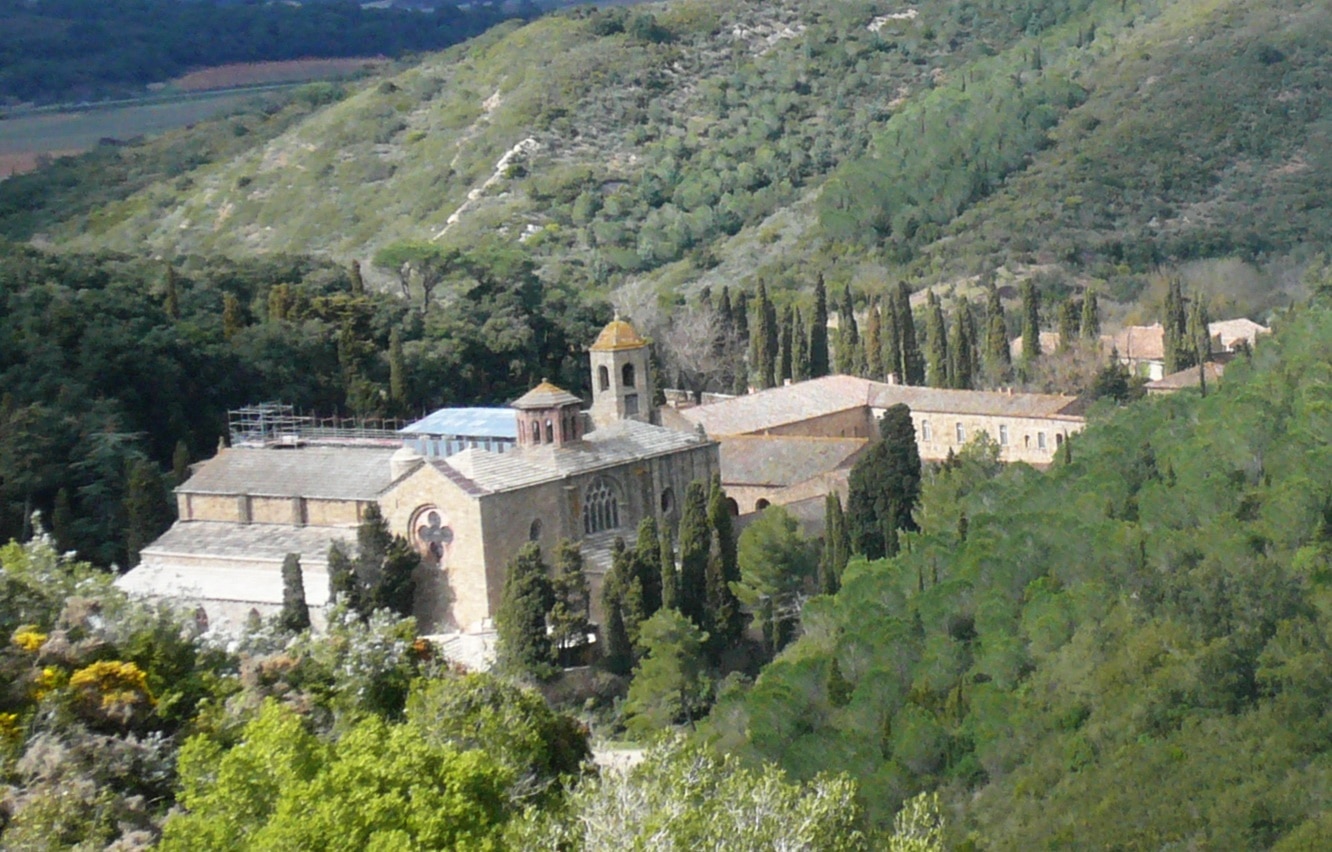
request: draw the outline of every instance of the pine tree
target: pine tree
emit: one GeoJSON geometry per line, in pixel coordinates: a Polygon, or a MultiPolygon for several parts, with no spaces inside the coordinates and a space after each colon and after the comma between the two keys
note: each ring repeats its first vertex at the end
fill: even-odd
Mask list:
{"type": "Polygon", "coordinates": [[[350,262],[349,269],[349,274],[351,289],[351,293],[358,296],[364,294],[365,290],[361,266],[359,260],[354,259],[350,262]]]}
{"type": "Polygon", "coordinates": [[[1061,302],[1058,317],[1058,327],[1059,337],[1058,350],[1061,354],[1070,350],[1079,333],[1079,322],[1080,312],[1074,301],[1070,298],[1061,302]]]}
{"type": "Polygon", "coordinates": [[[231,340],[239,331],[241,327],[240,304],[238,299],[233,293],[223,293],[223,306],[222,323],[224,339],[231,340]]]}
{"type": "Polygon", "coordinates": [[[910,301],[910,290],[905,282],[899,282],[897,298],[897,322],[902,353],[901,374],[904,384],[916,386],[923,385],[925,381],[925,360],[918,344],[910,301]]]}
{"type": "Polygon", "coordinates": [[[779,359],[776,379],[778,385],[794,379],[794,354],[793,350],[794,340],[794,316],[792,306],[788,304],[783,311],[780,322],[779,341],[779,359]]]}
{"type": "Polygon", "coordinates": [[[173,484],[177,486],[185,482],[190,476],[189,462],[190,456],[188,447],[183,440],[178,440],[174,449],[172,459],[173,484]]]}
{"type": "Polygon", "coordinates": [[[560,539],[556,548],[554,575],[551,581],[553,604],[548,615],[551,640],[559,650],[582,646],[589,629],[589,604],[590,594],[584,568],[584,562],[579,545],[566,539],[560,539]]]}
{"type": "Polygon", "coordinates": [[[798,307],[795,311],[792,331],[793,339],[792,374],[793,381],[805,381],[811,377],[810,373],[811,369],[808,336],[809,335],[798,307]]]}
{"type": "Polygon", "coordinates": [[[165,487],[155,465],[146,459],[136,459],[130,462],[124,501],[124,509],[126,520],[126,546],[129,566],[133,567],[138,564],[141,551],[159,535],[171,522],[172,514],[165,487]]]}
{"type": "Polygon", "coordinates": [[[818,378],[829,374],[828,319],[827,294],[823,277],[821,272],[816,279],[815,290],[815,305],[810,327],[810,356],[810,378],[818,378]]]}
{"type": "Polygon", "coordinates": [[[867,371],[867,377],[876,381],[883,381],[886,375],[886,371],[883,359],[882,330],[882,318],[879,301],[875,300],[869,305],[864,343],[867,371]]]}
{"type": "Polygon", "coordinates": [[[1083,339],[1094,340],[1100,336],[1100,323],[1099,310],[1096,291],[1089,288],[1085,291],[1082,305],[1080,327],[1080,333],[1083,339]]]}
{"type": "Polygon", "coordinates": [[[661,553],[660,562],[662,601],[662,609],[678,609],[679,591],[679,581],[677,573],[673,543],[669,529],[663,529],[660,538],[661,553]]]}
{"type": "Polygon", "coordinates": [[[661,549],[656,521],[649,515],[640,522],[633,557],[633,574],[639,581],[642,592],[643,614],[645,618],[654,614],[662,605],[661,549]]]}
{"type": "Polygon", "coordinates": [[[171,320],[178,320],[180,316],[179,291],[177,276],[172,264],[167,263],[165,271],[164,311],[171,320]]]}
{"type": "Polygon", "coordinates": [[[1021,292],[1023,315],[1023,329],[1022,333],[1023,349],[1023,361],[1030,365],[1042,355],[1039,332],[1039,295],[1033,282],[1029,279],[1022,283],[1021,292]]]}
{"type": "Polygon", "coordinates": [[[306,599],[299,553],[290,553],[285,556],[282,566],[283,594],[282,607],[278,618],[280,627],[287,632],[298,633],[310,627],[310,613],[306,599]]]}
{"type": "Polygon", "coordinates": [[[945,322],[940,301],[934,291],[930,289],[927,293],[926,322],[926,375],[928,384],[933,387],[944,388],[951,386],[948,370],[949,362],[948,345],[945,322]]]}
{"type": "Polygon", "coordinates": [[[713,536],[712,552],[716,555],[715,572],[708,575],[708,601],[710,616],[708,628],[715,642],[724,647],[738,640],[743,630],[742,615],[730,584],[740,580],[734,525],[725,491],[722,487],[719,474],[714,474],[711,481],[708,506],[708,514],[713,536]]]}
{"type": "Polygon", "coordinates": [[[1001,381],[1005,379],[1011,366],[1011,355],[1007,325],[998,289],[992,282],[987,293],[985,353],[984,362],[991,381],[1001,381]]]}
{"type": "Polygon", "coordinates": [[[552,674],[554,657],[550,638],[547,632],[546,615],[553,603],[550,585],[539,547],[535,542],[529,542],[522,547],[507,568],[499,606],[495,615],[497,668],[514,675],[542,678],[552,674]]]}
{"type": "Polygon", "coordinates": [[[407,401],[406,376],[406,369],[401,338],[398,328],[393,328],[390,334],[389,347],[389,399],[395,413],[405,412],[407,401]]]}
{"type": "Polygon", "coordinates": [[[712,534],[707,512],[707,491],[703,481],[695,480],[687,487],[682,512],[679,534],[679,578],[678,599],[680,612],[701,628],[706,622],[706,572],[708,555],[712,534]]]}
{"type": "Polygon", "coordinates": [[[959,389],[971,389],[974,385],[974,374],[977,364],[977,358],[974,340],[974,324],[970,303],[965,299],[961,299],[955,311],[952,339],[949,351],[950,359],[949,374],[951,387],[959,389]]]}
{"type": "Polygon", "coordinates": [[[880,437],[857,462],[851,471],[846,519],[854,551],[872,560],[895,554],[896,530],[917,530],[912,513],[919,501],[921,481],[921,464],[910,410],[904,403],[888,407],[880,423],[880,437]]]}

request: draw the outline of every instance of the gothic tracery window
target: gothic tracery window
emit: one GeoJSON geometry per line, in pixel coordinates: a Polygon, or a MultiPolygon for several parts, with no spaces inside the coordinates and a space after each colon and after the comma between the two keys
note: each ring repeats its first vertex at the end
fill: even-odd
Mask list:
{"type": "Polygon", "coordinates": [[[609,479],[602,477],[595,480],[585,491],[583,503],[583,519],[584,533],[588,535],[617,528],[620,526],[617,495],[613,484],[609,479]]]}
{"type": "Polygon", "coordinates": [[[439,512],[433,509],[429,509],[423,512],[419,512],[415,526],[415,533],[418,545],[424,549],[437,561],[443,559],[446,547],[453,542],[453,531],[444,521],[439,512]]]}

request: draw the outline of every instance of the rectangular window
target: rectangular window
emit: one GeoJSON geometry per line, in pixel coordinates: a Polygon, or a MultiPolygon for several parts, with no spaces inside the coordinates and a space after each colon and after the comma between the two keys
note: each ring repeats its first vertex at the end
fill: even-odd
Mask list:
{"type": "Polygon", "coordinates": [[[999,441],[1000,445],[1005,447],[1009,445],[1009,431],[1007,425],[1000,424],[999,429],[999,441]]]}
{"type": "Polygon", "coordinates": [[[932,430],[929,421],[921,421],[921,433],[923,442],[932,442],[932,430]]]}
{"type": "Polygon", "coordinates": [[[962,423],[958,422],[955,426],[955,431],[956,443],[961,444],[965,443],[965,431],[962,423]]]}
{"type": "Polygon", "coordinates": [[[639,413],[638,394],[629,394],[624,397],[624,407],[626,416],[634,416],[639,413]]]}
{"type": "Polygon", "coordinates": [[[1037,432],[1037,440],[1038,450],[1044,451],[1047,450],[1047,443],[1046,434],[1043,432],[1037,432]]]}

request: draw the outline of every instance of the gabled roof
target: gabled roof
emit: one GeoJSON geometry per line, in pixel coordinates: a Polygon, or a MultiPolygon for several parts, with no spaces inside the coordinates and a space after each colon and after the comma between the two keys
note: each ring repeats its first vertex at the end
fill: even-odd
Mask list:
{"type": "Polygon", "coordinates": [[[191,478],[176,489],[178,493],[278,497],[302,497],[316,499],[369,501],[375,499],[391,482],[390,460],[397,447],[309,446],[294,448],[228,448],[201,465],[191,478]]]}
{"type": "Polygon", "coordinates": [[[510,408],[474,408],[445,408],[437,410],[399,431],[405,434],[416,434],[517,439],[517,428],[514,413],[510,408]]]}
{"type": "Polygon", "coordinates": [[[1208,329],[1210,336],[1218,341],[1223,349],[1230,350],[1242,341],[1247,341],[1251,346],[1258,336],[1272,333],[1271,329],[1247,318],[1237,318],[1209,323],[1208,329]]]}
{"type": "Polygon", "coordinates": [[[868,405],[875,382],[851,376],[832,375],[754,393],[718,402],[680,410],[679,414],[690,423],[703,426],[709,436],[751,434],[782,425],[868,405]]]}
{"type": "Polygon", "coordinates": [[[720,462],[722,479],[729,485],[757,485],[773,487],[783,487],[804,481],[830,470],[851,464],[868,442],[866,438],[834,438],[747,436],[730,436],[720,440],[720,462]]]}
{"type": "Polygon", "coordinates": [[[1127,326],[1114,335],[1102,335],[1102,348],[1107,351],[1112,347],[1116,350],[1120,358],[1131,361],[1161,361],[1165,359],[1164,336],[1164,328],[1159,322],[1150,326],[1127,326]]]}
{"type": "Polygon", "coordinates": [[[617,318],[605,327],[591,346],[589,351],[614,351],[639,348],[647,345],[647,341],[642,338],[630,323],[617,318]]]}
{"type": "MultiPolygon", "coordinates": [[[[1165,376],[1160,379],[1149,382],[1144,385],[1144,389],[1151,392],[1175,391],[1201,385],[1198,366],[1194,366],[1165,376]]],[[[1204,368],[1208,382],[1213,382],[1219,379],[1224,374],[1225,364],[1214,361],[1204,363],[1204,368]]]]}
{"type": "Polygon", "coordinates": [[[572,404],[582,404],[580,398],[543,379],[541,383],[511,404],[512,408],[523,409],[539,409],[554,408],[572,404]]]}
{"type": "Polygon", "coordinates": [[[1079,400],[1075,397],[1061,395],[1000,391],[977,391],[894,385],[875,383],[876,387],[870,403],[875,408],[884,408],[900,403],[908,405],[913,412],[994,416],[1055,418],[1062,417],[1081,417],[1072,412],[1079,400]]]}

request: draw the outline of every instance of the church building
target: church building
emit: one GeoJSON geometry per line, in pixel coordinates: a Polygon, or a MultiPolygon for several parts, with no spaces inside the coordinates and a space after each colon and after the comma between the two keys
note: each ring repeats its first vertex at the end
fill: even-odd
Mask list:
{"type": "Polygon", "coordinates": [[[548,563],[561,538],[581,543],[595,607],[614,538],[632,539],[645,516],[675,526],[686,486],[694,480],[707,480],[720,469],[718,446],[700,430],[677,431],[655,424],[647,343],[627,321],[610,322],[590,348],[593,394],[591,409],[583,411],[581,398],[545,381],[512,403],[512,431],[496,425],[496,415],[469,410],[467,420],[484,424],[486,440],[456,441],[457,427],[434,425],[452,419],[435,413],[394,440],[376,444],[289,440],[223,449],[176,490],[180,520],[143,552],[140,565],[117,581],[127,592],[201,606],[213,628],[236,632],[253,611],[265,616],[279,611],[282,596],[281,563],[287,553],[300,553],[307,600],[314,609],[328,603],[327,552],[334,542],[354,543],[356,528],[369,506],[378,505],[392,532],[406,537],[423,557],[417,576],[416,617],[423,634],[487,632],[500,601],[506,567],[526,542],[538,542],[548,563]]]}

